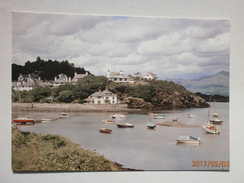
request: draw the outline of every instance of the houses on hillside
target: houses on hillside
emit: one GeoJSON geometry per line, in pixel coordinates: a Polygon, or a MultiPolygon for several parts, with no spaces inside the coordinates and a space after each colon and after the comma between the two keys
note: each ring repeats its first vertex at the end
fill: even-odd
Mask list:
{"type": "MultiPolygon", "coordinates": [[[[52,87],[56,87],[60,85],[69,84],[74,84],[81,78],[91,75],[88,71],[84,74],[77,74],[75,71],[73,79],[62,73],[55,77],[53,82],[46,82],[42,81],[38,74],[33,73],[31,74],[25,75],[20,73],[20,74],[17,81],[13,82],[12,81],[12,86],[13,90],[18,91],[28,91],[32,90],[36,87],[40,86],[45,87],[45,86],[52,87]]],[[[133,77],[125,75],[124,71],[116,72],[112,72],[108,69],[107,76],[108,80],[110,80],[114,82],[123,83],[128,83],[132,84],[136,82],[135,81],[133,77]]],[[[149,72],[142,76],[143,79],[153,80],[157,80],[158,78],[155,73],[149,72]]],[[[93,103],[99,103],[99,100],[102,104],[104,101],[95,99],[93,103]]],[[[113,103],[115,102],[111,100],[112,104],[113,103]]]]}

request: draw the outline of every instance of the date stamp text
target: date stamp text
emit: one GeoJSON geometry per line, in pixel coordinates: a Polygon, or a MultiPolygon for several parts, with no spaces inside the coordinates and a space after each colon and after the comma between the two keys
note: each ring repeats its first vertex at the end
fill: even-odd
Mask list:
{"type": "Polygon", "coordinates": [[[192,161],[192,167],[229,167],[230,165],[229,161],[192,161]]]}

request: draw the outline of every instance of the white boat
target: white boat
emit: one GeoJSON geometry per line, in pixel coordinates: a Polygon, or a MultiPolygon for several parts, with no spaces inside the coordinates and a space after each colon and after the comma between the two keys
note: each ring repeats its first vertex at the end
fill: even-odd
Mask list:
{"type": "Polygon", "coordinates": [[[115,114],[110,117],[114,119],[120,118],[124,118],[127,117],[123,114],[117,113],[119,114],[115,114]]]}
{"type": "Polygon", "coordinates": [[[188,114],[188,118],[194,118],[196,117],[192,114],[188,114]]]}
{"type": "Polygon", "coordinates": [[[115,121],[108,119],[102,121],[105,123],[110,124],[116,123],[115,122],[115,121]]]}
{"type": "MultiPolygon", "coordinates": [[[[209,121],[210,111],[210,106],[208,109],[208,118],[207,125],[202,125],[203,130],[207,133],[214,134],[219,134],[220,132],[220,130],[216,128],[216,126],[212,124],[211,125],[209,121]]],[[[210,97],[210,102],[211,100],[211,95],[210,97]]]]}
{"type": "Polygon", "coordinates": [[[203,130],[207,133],[214,134],[219,134],[220,132],[220,130],[219,129],[214,126],[216,125],[208,124],[206,125],[202,125],[203,130]]]}
{"type": "Polygon", "coordinates": [[[51,122],[51,119],[42,119],[42,123],[49,122],[51,122]]]}
{"type": "Polygon", "coordinates": [[[65,118],[69,117],[69,115],[65,113],[60,113],[59,116],[59,118],[65,118]]]}
{"type": "Polygon", "coordinates": [[[223,122],[223,120],[217,119],[210,119],[209,121],[214,124],[222,124],[223,122]]]}
{"type": "Polygon", "coordinates": [[[177,143],[192,144],[200,144],[201,141],[202,143],[202,139],[200,137],[196,138],[191,136],[181,136],[178,138],[176,138],[177,143]]]}
{"type": "Polygon", "coordinates": [[[130,127],[134,127],[134,124],[128,123],[120,123],[116,124],[118,127],[123,128],[130,127]]]}

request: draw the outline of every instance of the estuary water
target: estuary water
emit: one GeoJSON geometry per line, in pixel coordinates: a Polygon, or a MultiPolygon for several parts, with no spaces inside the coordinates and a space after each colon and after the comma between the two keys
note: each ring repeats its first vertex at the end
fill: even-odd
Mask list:
{"type": "MultiPolygon", "coordinates": [[[[163,111],[155,111],[165,115],[166,119],[154,119],[149,116],[147,112],[122,113],[127,117],[116,120],[116,123],[128,122],[134,124],[134,128],[118,128],[116,124],[106,124],[101,121],[109,118],[114,113],[72,112],[68,112],[69,118],[58,118],[58,112],[34,112],[22,111],[22,116],[28,116],[38,120],[45,118],[49,118],[53,121],[46,123],[37,123],[32,126],[18,126],[19,130],[33,132],[41,134],[57,134],[66,137],[75,143],[80,144],[82,148],[99,153],[110,160],[122,164],[124,168],[128,168],[151,171],[152,170],[214,170],[221,171],[230,169],[226,167],[230,160],[229,149],[229,103],[216,103],[217,111],[220,119],[224,121],[221,125],[215,125],[220,129],[221,133],[217,135],[213,134],[208,134],[203,131],[201,125],[207,123],[208,117],[208,108],[194,108],[181,110],[163,111]],[[188,125],[198,125],[195,127],[173,127],[157,125],[155,129],[147,129],[146,122],[161,123],[171,120],[173,116],[177,116],[179,122],[188,125]],[[180,136],[189,135],[202,138],[204,142],[199,145],[195,145],[177,144],[175,139],[180,136]],[[99,128],[107,128],[112,129],[112,134],[99,133],[99,128]],[[188,113],[195,115],[195,118],[187,118],[188,113]],[[213,163],[217,161],[218,165],[213,163]]],[[[13,112],[13,117],[18,117],[18,112],[13,112]]]]}

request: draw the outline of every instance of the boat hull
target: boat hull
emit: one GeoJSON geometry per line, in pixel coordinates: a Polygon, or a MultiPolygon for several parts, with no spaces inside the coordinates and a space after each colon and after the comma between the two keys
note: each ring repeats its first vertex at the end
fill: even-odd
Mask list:
{"type": "Polygon", "coordinates": [[[213,125],[202,125],[203,130],[207,133],[214,134],[219,134],[220,132],[220,130],[215,128],[213,125]]]}
{"type": "Polygon", "coordinates": [[[135,126],[133,124],[127,123],[123,123],[119,124],[115,124],[119,127],[122,128],[133,128],[135,126]]]}
{"type": "Polygon", "coordinates": [[[153,129],[157,126],[151,123],[148,123],[147,126],[149,129],[153,129]]]}
{"type": "Polygon", "coordinates": [[[213,120],[209,120],[211,123],[216,124],[222,124],[223,122],[223,120],[219,120],[217,119],[215,120],[214,118],[213,120]]]}
{"type": "Polygon", "coordinates": [[[195,138],[190,136],[182,136],[178,138],[176,138],[177,143],[188,144],[200,144],[201,141],[203,141],[199,138],[195,138]]]}
{"type": "Polygon", "coordinates": [[[16,125],[34,125],[35,123],[33,119],[23,118],[19,118],[17,119],[13,119],[13,124],[16,125]]]}
{"type": "Polygon", "coordinates": [[[112,132],[112,130],[110,129],[103,128],[99,129],[100,133],[106,133],[111,134],[112,132]]]}

